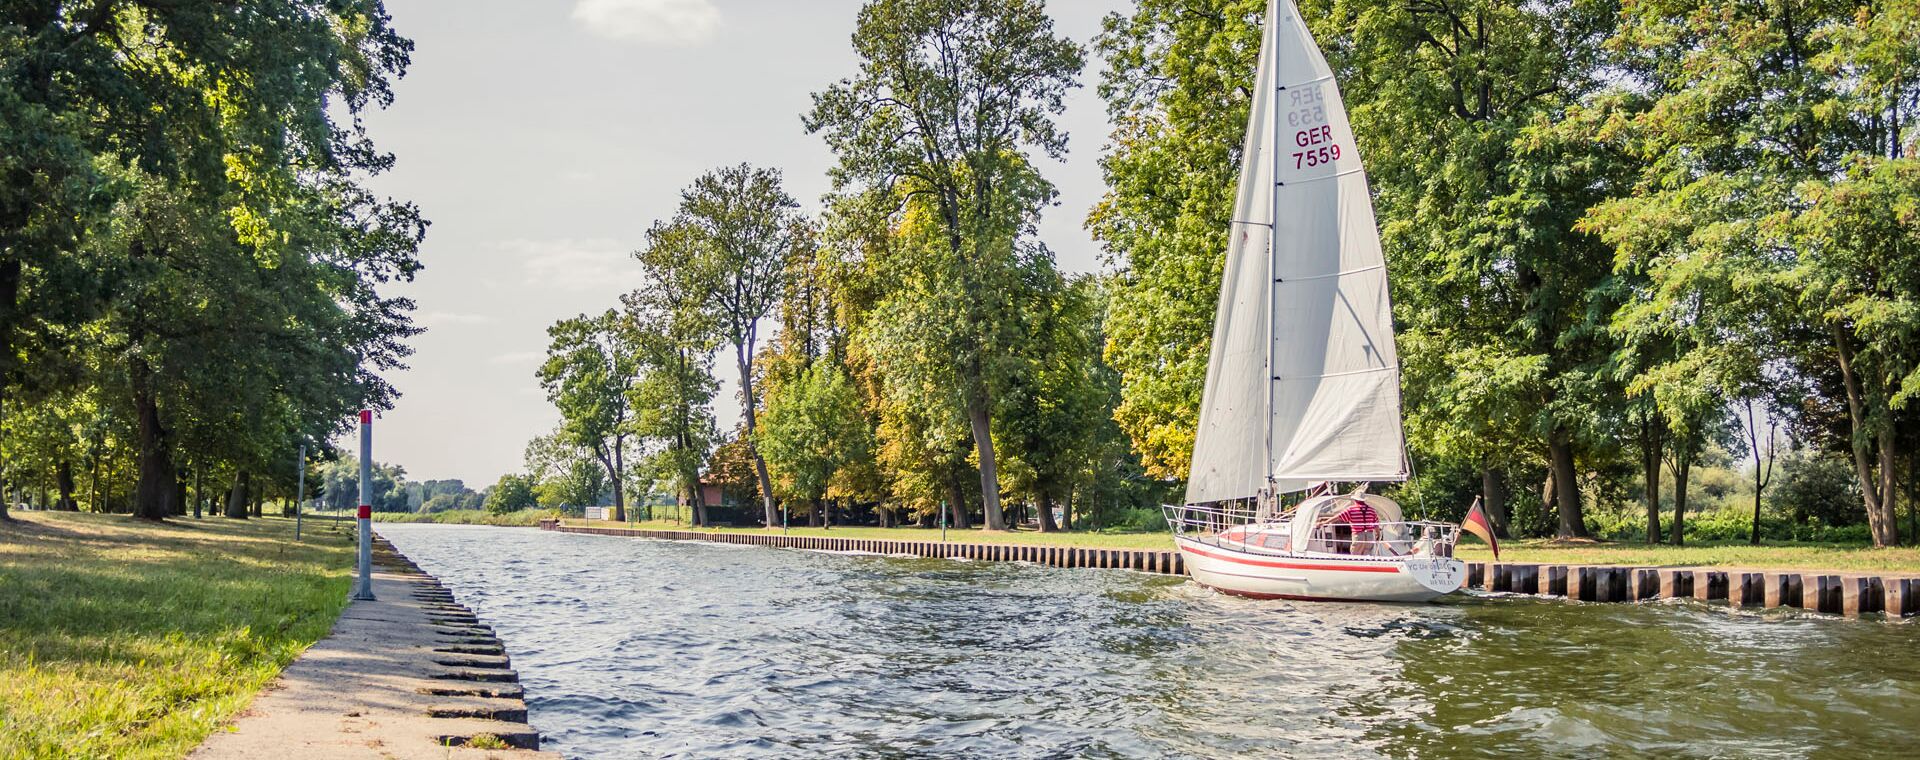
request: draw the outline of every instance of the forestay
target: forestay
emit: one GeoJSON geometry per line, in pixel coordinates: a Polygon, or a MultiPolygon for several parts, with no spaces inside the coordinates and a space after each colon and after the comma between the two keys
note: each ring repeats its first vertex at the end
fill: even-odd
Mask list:
{"type": "Polygon", "coordinates": [[[1390,481],[1406,478],[1399,392],[1399,365],[1393,337],[1386,272],[1365,175],[1333,74],[1291,0],[1274,0],[1262,48],[1187,495],[1188,504],[1253,497],[1272,478],[1278,493],[1302,490],[1315,480],[1390,481]]]}

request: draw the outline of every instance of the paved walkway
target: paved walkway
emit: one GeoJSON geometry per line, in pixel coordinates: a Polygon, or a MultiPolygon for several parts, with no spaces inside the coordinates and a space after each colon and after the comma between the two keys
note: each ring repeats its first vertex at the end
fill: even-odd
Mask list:
{"type": "Polygon", "coordinates": [[[229,728],[217,732],[189,756],[195,760],[329,758],[530,758],[559,756],[529,750],[538,746],[538,736],[526,723],[526,709],[516,677],[497,638],[433,578],[422,573],[383,541],[378,541],[378,568],[373,578],[376,601],[351,603],[328,635],[286,669],[276,681],[260,693],[229,728]],[[459,746],[485,734],[520,750],[459,746]]]}

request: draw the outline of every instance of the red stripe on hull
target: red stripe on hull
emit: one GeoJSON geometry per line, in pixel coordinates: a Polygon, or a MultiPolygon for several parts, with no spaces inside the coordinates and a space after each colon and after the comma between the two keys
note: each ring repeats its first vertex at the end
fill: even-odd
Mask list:
{"type": "Polygon", "coordinates": [[[1249,592],[1213,586],[1199,582],[1199,585],[1219,593],[1226,595],[1259,600],[1276,600],[1328,602],[1367,603],[1371,604],[1390,603],[1397,603],[1392,601],[1382,600],[1372,600],[1332,597],[1327,597],[1249,592]]]}
{"type": "Polygon", "coordinates": [[[1400,567],[1390,566],[1306,564],[1245,559],[1233,556],[1213,553],[1187,545],[1180,545],[1181,550],[1190,552],[1203,556],[1224,561],[1255,566],[1294,569],[1340,572],[1391,573],[1401,573],[1400,567]]]}

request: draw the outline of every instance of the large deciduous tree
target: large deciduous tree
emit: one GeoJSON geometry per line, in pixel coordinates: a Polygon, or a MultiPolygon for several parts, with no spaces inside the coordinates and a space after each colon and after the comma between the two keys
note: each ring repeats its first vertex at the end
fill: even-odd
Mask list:
{"type": "Polygon", "coordinates": [[[1114,415],[1152,475],[1184,479],[1188,474],[1215,313],[1261,35],[1259,25],[1268,0],[1140,0],[1131,15],[1110,15],[1095,46],[1107,63],[1100,90],[1114,124],[1110,150],[1100,160],[1109,190],[1089,216],[1088,226],[1122,276],[1115,279],[1107,326],[1106,358],[1121,375],[1122,399],[1114,415]]]}
{"type": "Polygon", "coordinates": [[[781,298],[791,262],[808,238],[796,201],[782,189],[780,172],[742,164],[705,174],[684,191],[675,223],[694,233],[698,242],[693,258],[679,263],[696,271],[704,300],[713,311],[717,325],[734,350],[746,441],[753,459],[767,526],[774,526],[777,516],[765,460],[756,447],[755,436],[759,400],[755,387],[755,358],[761,321],[769,316],[781,298]]]}
{"type": "Polygon", "coordinates": [[[1621,323],[1681,339],[1662,377],[1646,381],[1669,395],[1703,378],[1720,386],[1722,408],[1736,398],[1772,397],[1776,408],[1793,409],[1781,392],[1803,384],[1827,399],[1797,405],[1802,416],[1839,409],[1834,425],[1811,422],[1802,427],[1836,429],[1840,449],[1851,455],[1875,544],[1889,546],[1899,539],[1895,517],[1900,427],[1920,368],[1920,324],[1908,302],[1920,283],[1920,225],[1913,210],[1920,200],[1920,171],[1913,156],[1920,99],[1920,11],[1913,4],[1847,0],[1812,2],[1645,0],[1622,6],[1620,28],[1611,41],[1619,86],[1567,125],[1585,136],[1613,143],[1638,158],[1640,169],[1630,192],[1594,207],[1583,224],[1613,245],[1623,265],[1644,272],[1649,284],[1621,323]]]}
{"type": "Polygon", "coordinates": [[[606,472],[611,483],[616,520],[625,521],[626,449],[634,428],[629,397],[641,379],[640,343],[643,339],[628,315],[611,310],[598,315],[583,315],[558,322],[548,329],[551,341],[547,359],[538,372],[539,379],[562,416],[560,431],[573,445],[591,453],[606,472]]]}
{"type": "Polygon", "coordinates": [[[656,447],[648,465],[657,480],[672,481],[691,507],[694,524],[705,524],[706,516],[700,477],[717,431],[710,403],[718,388],[712,374],[713,353],[719,339],[716,317],[706,300],[706,282],[699,271],[685,264],[699,255],[704,244],[702,231],[685,223],[659,223],[649,231],[647,246],[633,254],[642,267],[642,286],[624,298],[625,313],[641,338],[638,345],[642,377],[629,396],[636,413],[635,432],[656,447]]]}
{"type": "Polygon", "coordinates": [[[920,263],[924,275],[944,285],[936,296],[953,300],[942,307],[956,312],[949,328],[958,342],[939,358],[948,364],[973,438],[987,528],[1005,529],[991,428],[995,392],[1008,362],[1006,332],[1014,322],[1007,287],[1018,280],[1027,251],[1020,239],[1031,232],[1039,208],[1053,198],[1053,188],[1033,168],[1026,151],[1032,149],[1056,160],[1064,155],[1067,137],[1054,123],[1083,63],[1080,48],[1057,34],[1041,0],[872,0],[860,12],[852,44],[861,60],[859,73],[816,94],[805,126],[823,135],[840,160],[832,174],[836,189],[874,194],[889,200],[923,198],[937,244],[920,263]]]}
{"type": "MultiPolygon", "coordinates": [[[[391,161],[368,143],[358,115],[391,99],[390,80],[404,72],[412,45],[389,29],[385,10],[377,0],[320,3],[307,0],[255,0],[226,4],[108,0],[14,4],[0,22],[0,143],[0,394],[11,393],[56,351],[71,348],[77,325],[118,294],[86,285],[119,276],[98,271],[104,263],[84,254],[105,248],[83,244],[105,215],[134,223],[112,204],[138,194],[149,181],[122,181],[129,172],[168,185],[194,216],[227,222],[235,242],[258,256],[261,271],[288,255],[326,262],[326,255],[364,253],[369,249],[281,249],[275,241],[299,237],[301,194],[351,173],[382,171],[391,161]]],[[[141,443],[135,513],[157,519],[171,513],[178,465],[168,452],[167,416],[158,399],[147,324],[131,324],[128,358],[141,443]]],[[[175,252],[162,229],[124,250],[137,280],[175,252]]],[[[297,406],[286,414],[262,414],[261,419],[298,421],[309,433],[328,425],[313,421],[326,412],[297,406]]],[[[348,300],[337,285],[300,266],[309,282],[278,278],[275,285],[333,287],[335,299],[348,300]]],[[[333,218],[350,223],[351,212],[340,211],[333,218]]]]}

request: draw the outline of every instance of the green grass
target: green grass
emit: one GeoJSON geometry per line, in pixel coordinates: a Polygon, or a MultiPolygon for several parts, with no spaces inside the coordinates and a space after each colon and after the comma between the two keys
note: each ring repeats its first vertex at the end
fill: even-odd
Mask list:
{"type": "Polygon", "coordinates": [[[392,523],[423,523],[525,527],[537,525],[540,520],[557,517],[558,513],[551,510],[534,510],[530,509],[496,515],[483,510],[452,510],[429,513],[374,512],[371,517],[375,522],[392,523]]]}
{"type": "Polygon", "coordinates": [[[291,661],[326,634],[346,603],[352,553],[346,533],[309,522],[303,543],[293,543],[291,519],[177,519],[161,525],[119,516],[15,511],[18,523],[0,524],[0,757],[179,758],[237,712],[291,661]]]}
{"type": "MultiPolygon", "coordinates": [[[[1567,544],[1544,540],[1504,541],[1502,559],[1507,562],[1554,564],[1608,564],[1650,566],[1713,566],[1850,571],[1887,571],[1920,573],[1920,548],[1908,547],[1885,549],[1849,545],[1772,543],[1755,548],[1744,543],[1717,542],[1677,547],[1619,543],[1567,544]]],[[[1132,549],[1171,549],[1172,542],[1167,532],[1104,533],[1084,532],[1039,533],[1032,531],[1000,532],[949,529],[947,541],[955,542],[1056,545],[1095,548],[1132,549]]],[[[913,541],[939,540],[939,529],[852,527],[826,529],[795,527],[788,532],[793,535],[913,541]]],[[[626,527],[657,530],[696,530],[674,521],[620,523],[568,519],[567,525],[597,527],[626,527]]],[[[1458,549],[1458,556],[1469,561],[1492,561],[1491,551],[1470,537],[1458,549]]],[[[762,533],[760,528],[705,528],[697,530],[717,533],[762,533]]]]}
{"type": "MultiPolygon", "coordinates": [[[[1029,530],[1013,531],[986,531],[978,528],[963,530],[949,528],[946,541],[953,542],[1048,545],[1124,549],[1166,549],[1172,547],[1172,541],[1166,531],[1119,533],[1109,533],[1076,531],[1044,533],[1029,530]]],[[[811,528],[795,526],[788,530],[790,535],[911,541],[940,541],[941,529],[859,527],[811,528]]],[[[626,523],[569,519],[567,525],[662,530],[696,530],[677,522],[661,520],[626,523]]],[[[699,528],[705,532],[764,533],[762,528],[723,528],[699,528]]]]}
{"type": "MultiPolygon", "coordinates": [[[[1756,547],[1743,542],[1705,542],[1679,547],[1622,542],[1617,543],[1569,544],[1546,540],[1503,541],[1501,560],[1510,563],[1573,564],[1600,564],[1646,566],[1708,566],[1842,571],[1849,572],[1910,572],[1920,574],[1920,547],[1873,548],[1861,545],[1769,543],[1756,547]]],[[[1492,553],[1475,539],[1467,539],[1459,548],[1456,556],[1472,561],[1491,561],[1492,553]]]]}

